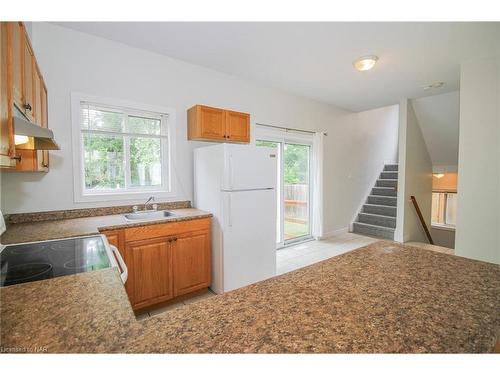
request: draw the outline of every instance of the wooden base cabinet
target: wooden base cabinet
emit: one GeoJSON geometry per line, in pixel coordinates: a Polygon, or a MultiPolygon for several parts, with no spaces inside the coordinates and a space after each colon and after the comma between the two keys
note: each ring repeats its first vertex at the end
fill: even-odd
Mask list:
{"type": "Polygon", "coordinates": [[[210,286],[211,282],[211,252],[210,219],[205,218],[186,221],[143,226],[111,231],[104,231],[109,243],[117,247],[122,255],[128,269],[128,279],[125,285],[128,296],[134,310],[142,309],[210,286]]]}
{"type": "Polygon", "coordinates": [[[172,246],[174,285],[174,295],[175,297],[195,291],[209,286],[211,282],[211,272],[210,231],[200,231],[179,236],[172,246]]]}
{"type": "Polygon", "coordinates": [[[134,241],[127,243],[125,252],[128,263],[127,265],[129,274],[128,286],[129,296],[135,309],[141,308],[173,298],[172,255],[171,244],[174,240],[161,238],[152,240],[140,241],[134,241]]]}

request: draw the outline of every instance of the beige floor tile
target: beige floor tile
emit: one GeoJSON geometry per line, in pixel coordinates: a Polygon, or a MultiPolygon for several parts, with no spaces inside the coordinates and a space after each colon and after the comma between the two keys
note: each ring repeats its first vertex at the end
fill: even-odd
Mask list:
{"type": "Polygon", "coordinates": [[[137,315],[136,318],[138,321],[140,320],[143,320],[148,318],[150,317],[149,313],[143,313],[145,314],[137,315]]]}
{"type": "Polygon", "coordinates": [[[311,241],[306,243],[288,247],[277,251],[277,273],[278,275],[292,271],[327,259],[370,244],[379,240],[373,238],[351,233],[345,233],[319,241],[311,241]]]}
{"type": "Polygon", "coordinates": [[[152,310],[149,311],[150,316],[158,315],[167,311],[171,311],[181,307],[185,305],[181,302],[177,302],[177,303],[170,304],[156,309],[152,310]]]}
{"type": "Polygon", "coordinates": [[[208,292],[203,293],[187,299],[182,302],[187,305],[190,304],[209,298],[214,297],[216,294],[210,290],[206,291],[208,292]]]}

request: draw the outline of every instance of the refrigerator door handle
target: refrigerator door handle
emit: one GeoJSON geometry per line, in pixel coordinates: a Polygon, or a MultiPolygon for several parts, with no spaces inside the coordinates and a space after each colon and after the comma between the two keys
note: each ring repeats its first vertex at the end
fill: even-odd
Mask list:
{"type": "Polygon", "coordinates": [[[233,189],[233,183],[234,179],[233,170],[233,164],[232,155],[230,154],[228,160],[228,162],[229,166],[228,165],[229,173],[229,185],[230,189],[233,189]]]}

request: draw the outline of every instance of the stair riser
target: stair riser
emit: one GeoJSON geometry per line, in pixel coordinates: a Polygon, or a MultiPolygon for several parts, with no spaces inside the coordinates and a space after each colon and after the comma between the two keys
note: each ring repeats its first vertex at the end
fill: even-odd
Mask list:
{"type": "Polygon", "coordinates": [[[397,179],[398,177],[398,172],[381,172],[380,177],[380,179],[397,179]]]}
{"type": "Polygon", "coordinates": [[[398,171],[398,166],[397,164],[395,165],[385,165],[384,167],[384,171],[398,171]]]}
{"type": "Polygon", "coordinates": [[[364,213],[370,213],[374,214],[381,215],[396,217],[397,212],[397,208],[395,207],[383,206],[374,206],[364,205],[362,211],[364,213]]]}
{"type": "Polygon", "coordinates": [[[396,218],[394,217],[389,218],[387,217],[382,217],[370,215],[368,214],[360,213],[358,216],[358,221],[364,223],[391,228],[395,228],[396,226],[396,218]]]}
{"type": "Polygon", "coordinates": [[[374,187],[371,194],[374,195],[383,196],[387,196],[396,197],[397,195],[397,193],[395,189],[387,189],[374,187]]]}
{"type": "Polygon", "coordinates": [[[397,206],[397,199],[394,197],[374,196],[369,196],[367,202],[369,204],[373,204],[391,206],[397,206]]]}
{"type": "Polygon", "coordinates": [[[378,238],[382,238],[386,239],[393,240],[394,236],[394,231],[393,229],[385,228],[377,228],[367,227],[357,223],[353,223],[353,232],[355,233],[368,235],[373,236],[378,238]]]}
{"type": "Polygon", "coordinates": [[[376,187],[389,187],[396,188],[397,184],[397,180],[383,180],[378,179],[376,183],[376,187]]]}

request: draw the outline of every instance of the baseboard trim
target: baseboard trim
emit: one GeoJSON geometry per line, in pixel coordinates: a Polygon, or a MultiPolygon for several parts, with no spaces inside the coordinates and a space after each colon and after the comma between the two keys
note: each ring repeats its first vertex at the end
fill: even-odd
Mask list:
{"type": "Polygon", "coordinates": [[[326,231],[323,235],[317,238],[321,240],[324,239],[338,235],[344,234],[349,232],[349,228],[347,227],[327,232],[326,231]]]}

